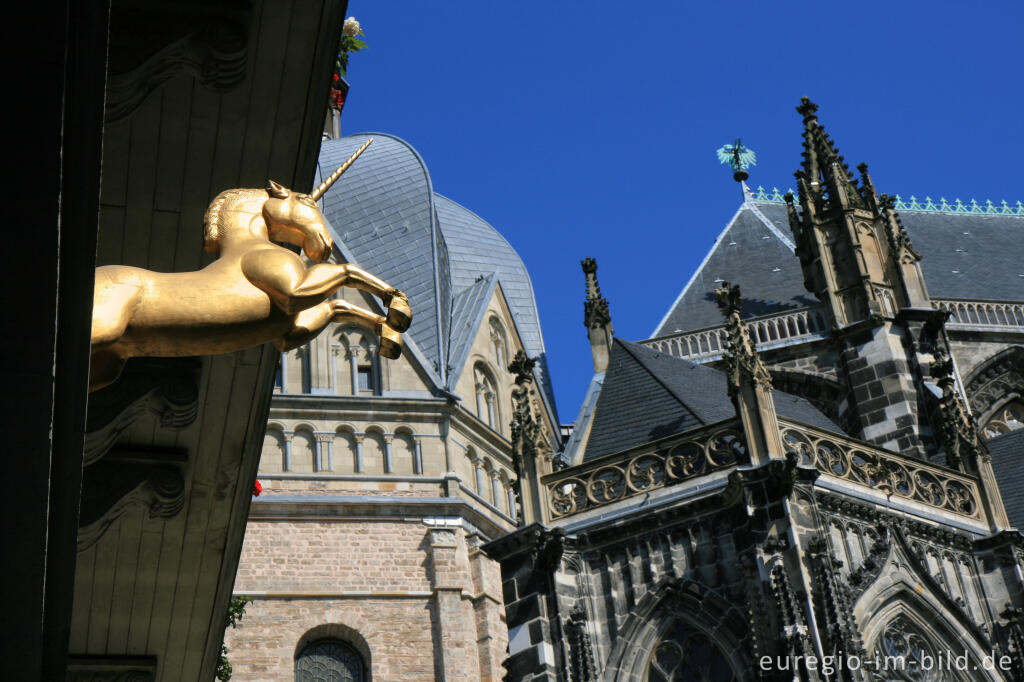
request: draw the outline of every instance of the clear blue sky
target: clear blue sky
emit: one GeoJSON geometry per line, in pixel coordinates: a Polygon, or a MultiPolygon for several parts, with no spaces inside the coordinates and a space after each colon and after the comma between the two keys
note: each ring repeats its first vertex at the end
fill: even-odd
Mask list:
{"type": "Polygon", "coordinates": [[[749,184],[789,188],[800,160],[800,118],[793,109],[805,93],[820,105],[819,116],[851,166],[867,161],[879,192],[932,198],[1024,201],[1024,46],[1024,2],[653,2],[350,0],[348,13],[361,21],[369,48],[351,57],[348,73],[351,89],[342,121],[343,133],[382,131],[401,136],[416,147],[428,165],[436,191],[458,201],[493,224],[515,247],[531,272],[562,422],[574,419],[593,369],[581,316],[585,282],[578,261],[587,256],[598,258],[601,289],[609,300],[616,335],[633,341],[648,338],[739,204],[740,192],[714,151],[739,136],[758,153],[749,184]]]}

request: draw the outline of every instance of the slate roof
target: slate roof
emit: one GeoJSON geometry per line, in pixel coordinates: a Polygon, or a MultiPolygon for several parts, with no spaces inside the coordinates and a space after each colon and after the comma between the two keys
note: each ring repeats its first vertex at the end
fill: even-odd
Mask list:
{"type": "MultiPolygon", "coordinates": [[[[616,338],[593,418],[593,425],[582,461],[588,461],[668,436],[732,418],[736,413],[728,396],[726,376],[721,371],[669,355],[650,348],[616,338]]],[[[777,414],[842,435],[842,430],[806,400],[777,390],[773,392],[777,414]]]]}
{"type": "MultiPolygon", "coordinates": [[[[723,231],[698,270],[684,288],[652,335],[656,336],[720,325],[723,320],[714,300],[713,290],[719,285],[715,280],[724,279],[741,286],[744,298],[743,317],[747,318],[817,305],[817,299],[805,290],[799,261],[788,243],[792,238],[785,205],[775,202],[748,200],[742,205],[723,231]]],[[[977,214],[952,214],[903,210],[898,214],[921,259],[929,294],[934,298],[1024,301],[1024,220],[1024,216],[977,214]]]]}
{"type": "Polygon", "coordinates": [[[408,294],[414,314],[408,336],[421,354],[438,387],[452,391],[461,368],[457,357],[471,344],[487,302],[478,281],[481,276],[492,284],[500,281],[518,331],[528,355],[539,356],[537,379],[556,424],[557,419],[537,309],[528,272],[515,250],[491,225],[457,203],[434,192],[427,165],[411,145],[395,136],[379,133],[362,133],[322,143],[315,183],[338,167],[370,136],[375,141],[321,199],[321,208],[331,227],[341,254],[408,294]]]}
{"type": "Polygon", "coordinates": [[[1024,533],[1024,429],[1019,429],[993,438],[987,441],[987,446],[991,455],[993,471],[996,478],[1011,525],[1024,533]]]}
{"type": "MultiPolygon", "coordinates": [[[[456,290],[470,286],[482,275],[494,273],[500,283],[521,340],[529,357],[539,357],[535,372],[553,411],[554,402],[546,356],[532,284],[525,266],[517,253],[500,233],[488,223],[471,211],[444,196],[434,193],[437,214],[448,249],[452,283],[456,290]]],[[[462,363],[452,362],[453,371],[457,372],[462,369],[462,363]]]]}

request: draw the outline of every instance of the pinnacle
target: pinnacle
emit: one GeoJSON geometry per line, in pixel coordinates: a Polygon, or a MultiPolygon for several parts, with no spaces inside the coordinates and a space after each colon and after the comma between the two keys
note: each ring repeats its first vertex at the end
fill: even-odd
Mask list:
{"type": "Polygon", "coordinates": [[[815,112],[820,108],[806,96],[802,96],[801,99],[801,104],[796,108],[797,112],[801,114],[804,117],[805,121],[814,117],[815,112]]]}

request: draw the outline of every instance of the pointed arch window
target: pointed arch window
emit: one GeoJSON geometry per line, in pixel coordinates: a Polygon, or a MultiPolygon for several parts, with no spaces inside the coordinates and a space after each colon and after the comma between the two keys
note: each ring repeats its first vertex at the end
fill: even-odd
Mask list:
{"type": "Polygon", "coordinates": [[[364,682],[366,678],[364,674],[365,666],[361,656],[348,644],[339,640],[318,640],[307,645],[297,657],[294,665],[295,682],[364,682]]]}
{"type": "Polygon", "coordinates": [[[722,650],[705,634],[684,621],[676,620],[654,648],[648,666],[648,681],[653,682],[730,682],[739,682],[722,650]]]}
{"type": "Polygon", "coordinates": [[[905,618],[899,616],[888,624],[876,644],[876,656],[885,666],[885,673],[889,679],[910,682],[940,682],[947,678],[935,664],[937,649],[926,637],[905,618]]]}
{"type": "Polygon", "coordinates": [[[1024,401],[1016,399],[1004,405],[996,411],[983,428],[984,438],[991,438],[1007,432],[1024,428],[1024,401]]]}

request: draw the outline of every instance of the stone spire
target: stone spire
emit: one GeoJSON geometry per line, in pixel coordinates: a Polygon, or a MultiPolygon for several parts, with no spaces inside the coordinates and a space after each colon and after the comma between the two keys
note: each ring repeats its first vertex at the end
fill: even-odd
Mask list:
{"type": "Polygon", "coordinates": [[[864,206],[864,197],[857,188],[857,183],[844,159],[818,119],[816,113],[819,107],[806,97],[802,97],[801,103],[796,109],[803,117],[803,155],[802,169],[796,173],[802,202],[819,203],[827,196],[831,203],[845,207],[864,206]]]}
{"type": "Polygon", "coordinates": [[[823,303],[841,345],[840,360],[849,392],[842,421],[858,429],[860,437],[886,448],[923,457],[933,445],[931,429],[919,413],[917,397],[922,376],[928,375],[911,350],[926,315],[932,310],[918,256],[895,211],[894,203],[884,194],[878,195],[864,163],[858,166],[861,178],[860,187],[817,117],[818,106],[804,96],[796,111],[802,115],[803,149],[801,167],[796,173],[800,207],[790,193],[785,198],[796,254],[800,258],[805,287],[823,303]]]}
{"type": "Polygon", "coordinates": [[[803,268],[807,288],[829,307],[837,326],[841,327],[876,316],[893,318],[902,307],[930,308],[919,265],[920,257],[914,249],[896,213],[893,201],[884,194],[878,195],[864,163],[858,166],[863,183],[860,187],[817,118],[817,106],[805,97],[797,110],[803,117],[803,148],[801,169],[796,172],[800,209],[798,213],[792,194],[786,196],[789,220],[803,268]]]}
{"type": "Polygon", "coordinates": [[[603,372],[607,369],[614,332],[612,325],[608,302],[601,294],[597,278],[597,261],[592,258],[587,258],[580,262],[586,278],[587,296],[584,305],[584,324],[587,328],[590,341],[595,372],[603,372]]]}

